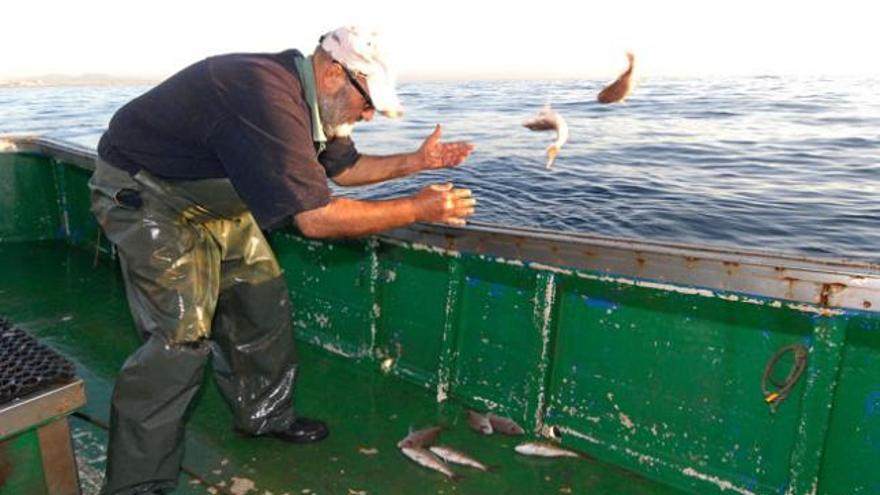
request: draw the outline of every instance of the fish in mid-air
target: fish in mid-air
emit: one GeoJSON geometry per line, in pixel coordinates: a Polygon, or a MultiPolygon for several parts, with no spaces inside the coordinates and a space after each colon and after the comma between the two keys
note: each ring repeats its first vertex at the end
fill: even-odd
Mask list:
{"type": "Polygon", "coordinates": [[[455,480],[459,477],[438,457],[427,449],[416,447],[402,447],[400,450],[405,456],[421,466],[437,471],[451,479],[455,480]]]}
{"type": "Polygon", "coordinates": [[[629,64],[627,69],[612,83],[599,92],[597,97],[598,103],[611,103],[622,102],[629,94],[633,88],[633,83],[632,78],[635,65],[635,55],[631,52],[627,52],[627,56],[629,64]]]}
{"type": "Polygon", "coordinates": [[[545,442],[526,442],[516,446],[515,451],[523,455],[546,457],[573,457],[578,458],[583,457],[582,454],[568,450],[551,443],[545,442]]]}
{"type": "Polygon", "coordinates": [[[546,168],[550,169],[553,165],[558,154],[562,146],[567,140],[569,136],[568,126],[566,122],[558,112],[552,110],[549,103],[536,115],[522,124],[527,128],[534,131],[556,130],[556,140],[546,148],[547,157],[546,168]]]}

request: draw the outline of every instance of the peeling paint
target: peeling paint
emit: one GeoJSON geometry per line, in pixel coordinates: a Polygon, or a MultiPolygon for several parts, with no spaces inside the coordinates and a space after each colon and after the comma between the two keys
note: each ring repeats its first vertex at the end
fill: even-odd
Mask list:
{"type": "MultiPolygon", "coordinates": [[[[422,243],[406,243],[404,242],[399,245],[407,247],[415,251],[424,251],[445,256],[456,258],[460,258],[461,254],[459,251],[449,250],[422,243]]],[[[398,242],[390,241],[393,245],[398,242]]]]}
{"type": "Polygon", "coordinates": [[[785,305],[790,309],[797,311],[808,313],[817,314],[821,316],[836,316],[844,314],[843,310],[819,307],[806,304],[792,304],[790,303],[785,305]]]}
{"type": "MultiPolygon", "coordinates": [[[[717,298],[728,301],[745,303],[778,308],[782,307],[783,303],[777,300],[764,300],[730,293],[716,292],[711,290],[692,287],[687,287],[655,282],[603,275],[598,275],[577,271],[559,270],[560,272],[569,274],[573,273],[581,278],[609,283],[615,283],[653,289],[712,298],[717,298]]],[[[784,305],[792,310],[824,316],[836,316],[844,314],[843,310],[820,307],[804,303],[798,304],[788,303],[784,305]]]]}
{"type": "Polygon", "coordinates": [[[336,344],[331,342],[326,342],[319,338],[308,339],[311,343],[320,347],[329,352],[348,358],[356,358],[360,355],[347,352],[340,347],[336,344]]]}
{"type": "Polygon", "coordinates": [[[448,383],[438,383],[436,397],[436,402],[441,403],[448,399],[448,383]]]}
{"type": "Polygon", "coordinates": [[[593,437],[567,427],[557,427],[558,431],[564,434],[573,436],[594,444],[599,445],[604,445],[603,442],[593,437]]]}
{"type": "Polygon", "coordinates": [[[560,268],[555,266],[549,265],[544,264],[536,262],[531,262],[527,265],[531,268],[544,271],[548,271],[560,274],[567,275],[572,275],[575,273],[573,270],[560,268]]]}
{"type": "Polygon", "coordinates": [[[502,410],[501,405],[496,402],[492,401],[492,400],[477,396],[473,396],[472,399],[483,404],[488,410],[493,411],[502,410]]]}
{"type": "MultiPolygon", "coordinates": [[[[556,284],[555,277],[549,276],[543,289],[544,293],[544,298],[542,312],[540,316],[541,326],[541,354],[539,362],[539,376],[545,376],[549,365],[550,329],[551,317],[554,304],[556,289],[556,284]]],[[[535,413],[535,427],[536,431],[541,429],[542,424],[546,398],[546,391],[544,385],[540,383],[536,410],[535,413]]]]}
{"type": "Polygon", "coordinates": [[[244,495],[251,491],[256,489],[255,483],[251,480],[247,478],[231,477],[232,485],[230,488],[230,492],[234,495],[244,495]]]}
{"type": "Polygon", "coordinates": [[[659,464],[664,465],[666,463],[655,457],[640,453],[629,448],[625,448],[625,453],[630,456],[637,459],[640,464],[646,464],[650,466],[654,466],[655,464],[659,464]]]}
{"type": "Polygon", "coordinates": [[[703,474],[689,467],[680,471],[686,476],[702,480],[713,484],[723,491],[727,491],[730,490],[745,495],[756,495],[755,493],[743,488],[735,486],[730,482],[714,476],[703,474]]]}

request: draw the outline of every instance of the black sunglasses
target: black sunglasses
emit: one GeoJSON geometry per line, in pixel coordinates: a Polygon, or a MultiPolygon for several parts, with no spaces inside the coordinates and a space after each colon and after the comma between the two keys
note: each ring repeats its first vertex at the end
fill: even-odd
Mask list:
{"type": "Polygon", "coordinates": [[[355,88],[365,100],[364,111],[368,111],[373,110],[376,108],[369,94],[365,89],[360,83],[352,72],[340,62],[334,61],[337,64],[342,68],[346,75],[349,81],[355,88]]]}

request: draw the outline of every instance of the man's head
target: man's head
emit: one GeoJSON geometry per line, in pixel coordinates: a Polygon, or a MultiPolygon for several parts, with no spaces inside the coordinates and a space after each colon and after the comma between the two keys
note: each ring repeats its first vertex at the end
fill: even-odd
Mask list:
{"type": "Polygon", "coordinates": [[[318,101],[325,132],[329,138],[348,135],[356,122],[360,120],[370,120],[376,111],[393,118],[401,115],[403,110],[395,91],[396,74],[392,69],[377,33],[354,27],[342,27],[323,35],[314,55],[314,66],[318,88],[318,101]]]}

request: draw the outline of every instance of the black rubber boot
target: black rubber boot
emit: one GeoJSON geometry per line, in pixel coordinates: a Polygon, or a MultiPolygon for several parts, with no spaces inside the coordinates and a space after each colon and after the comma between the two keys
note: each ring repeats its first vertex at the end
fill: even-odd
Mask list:
{"type": "Polygon", "coordinates": [[[276,431],[271,431],[261,434],[255,435],[237,430],[240,434],[252,437],[269,437],[291,443],[301,444],[318,442],[329,436],[329,429],[323,421],[299,417],[284,430],[276,431]]]}

